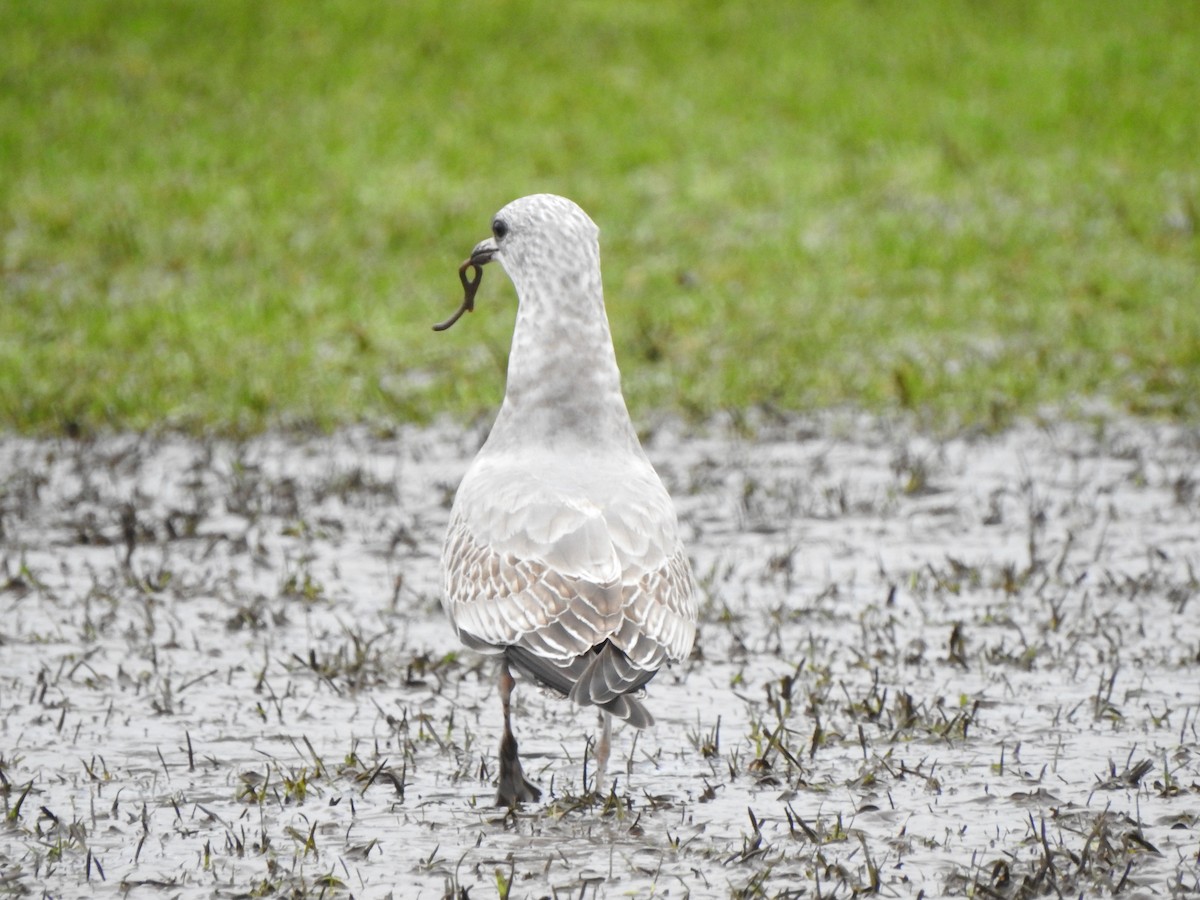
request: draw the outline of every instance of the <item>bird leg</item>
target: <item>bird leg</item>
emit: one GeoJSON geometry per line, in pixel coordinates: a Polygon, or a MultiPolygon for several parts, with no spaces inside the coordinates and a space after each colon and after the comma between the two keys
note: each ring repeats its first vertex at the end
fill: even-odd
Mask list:
{"type": "Polygon", "coordinates": [[[504,722],[504,729],[499,752],[499,782],[495,805],[513,808],[525,801],[534,802],[540,799],[541,791],[526,779],[519,758],[517,742],[511,730],[510,705],[511,695],[515,682],[510,672],[507,660],[502,658],[500,664],[499,683],[504,722]]]}
{"type": "Polygon", "coordinates": [[[601,733],[596,746],[595,755],[596,771],[594,783],[594,792],[599,796],[605,789],[606,771],[611,749],[612,717],[607,711],[601,710],[599,714],[602,726],[601,733]]]}

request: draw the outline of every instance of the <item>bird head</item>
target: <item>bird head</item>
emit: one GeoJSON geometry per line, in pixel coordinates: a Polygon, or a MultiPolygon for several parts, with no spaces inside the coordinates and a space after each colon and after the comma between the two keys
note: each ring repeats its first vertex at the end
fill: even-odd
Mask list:
{"type": "Polygon", "coordinates": [[[570,199],[551,194],[536,194],[514,200],[496,213],[492,220],[492,235],[477,244],[459,269],[465,299],[459,309],[447,320],[433,327],[438,331],[449,329],[465,312],[473,311],[475,295],[482,280],[482,267],[496,258],[519,289],[526,273],[534,266],[567,271],[595,260],[598,265],[598,228],[583,210],[570,199]]]}

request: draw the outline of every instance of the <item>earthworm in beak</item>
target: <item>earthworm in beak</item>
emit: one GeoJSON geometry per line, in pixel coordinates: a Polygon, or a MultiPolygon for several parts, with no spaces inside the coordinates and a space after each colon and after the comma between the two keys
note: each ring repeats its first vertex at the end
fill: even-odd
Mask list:
{"type": "Polygon", "coordinates": [[[464,298],[459,308],[446,320],[432,326],[435,331],[445,331],[455,324],[464,312],[473,312],[475,295],[481,282],[483,273],[482,266],[468,258],[459,268],[460,279],[464,288],[464,298]],[[468,275],[468,270],[474,269],[475,276],[472,280],[468,275]]]}

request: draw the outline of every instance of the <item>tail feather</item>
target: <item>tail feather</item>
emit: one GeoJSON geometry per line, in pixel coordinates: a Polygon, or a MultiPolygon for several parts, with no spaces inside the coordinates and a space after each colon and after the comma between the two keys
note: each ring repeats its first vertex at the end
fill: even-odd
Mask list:
{"type": "Polygon", "coordinates": [[[548,659],[514,644],[504,649],[506,656],[517,669],[537,682],[583,706],[596,706],[639,729],[649,727],[655,721],[641,701],[630,694],[639,691],[656,674],[656,670],[642,669],[634,665],[624,652],[606,641],[590,651],[563,663],[548,659]]]}

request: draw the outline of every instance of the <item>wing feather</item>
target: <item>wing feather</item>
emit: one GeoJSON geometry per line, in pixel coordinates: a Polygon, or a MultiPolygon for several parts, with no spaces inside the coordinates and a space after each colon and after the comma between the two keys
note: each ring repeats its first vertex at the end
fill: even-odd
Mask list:
{"type": "Polygon", "coordinates": [[[641,727],[653,721],[648,712],[629,694],[640,689],[666,661],[685,659],[695,639],[696,591],[670,500],[651,467],[607,473],[602,465],[582,468],[568,478],[530,477],[528,462],[506,468],[491,460],[477,460],[458,491],[443,551],[443,605],[467,646],[492,652],[507,652],[519,669],[582,704],[597,705],[641,727]]]}

